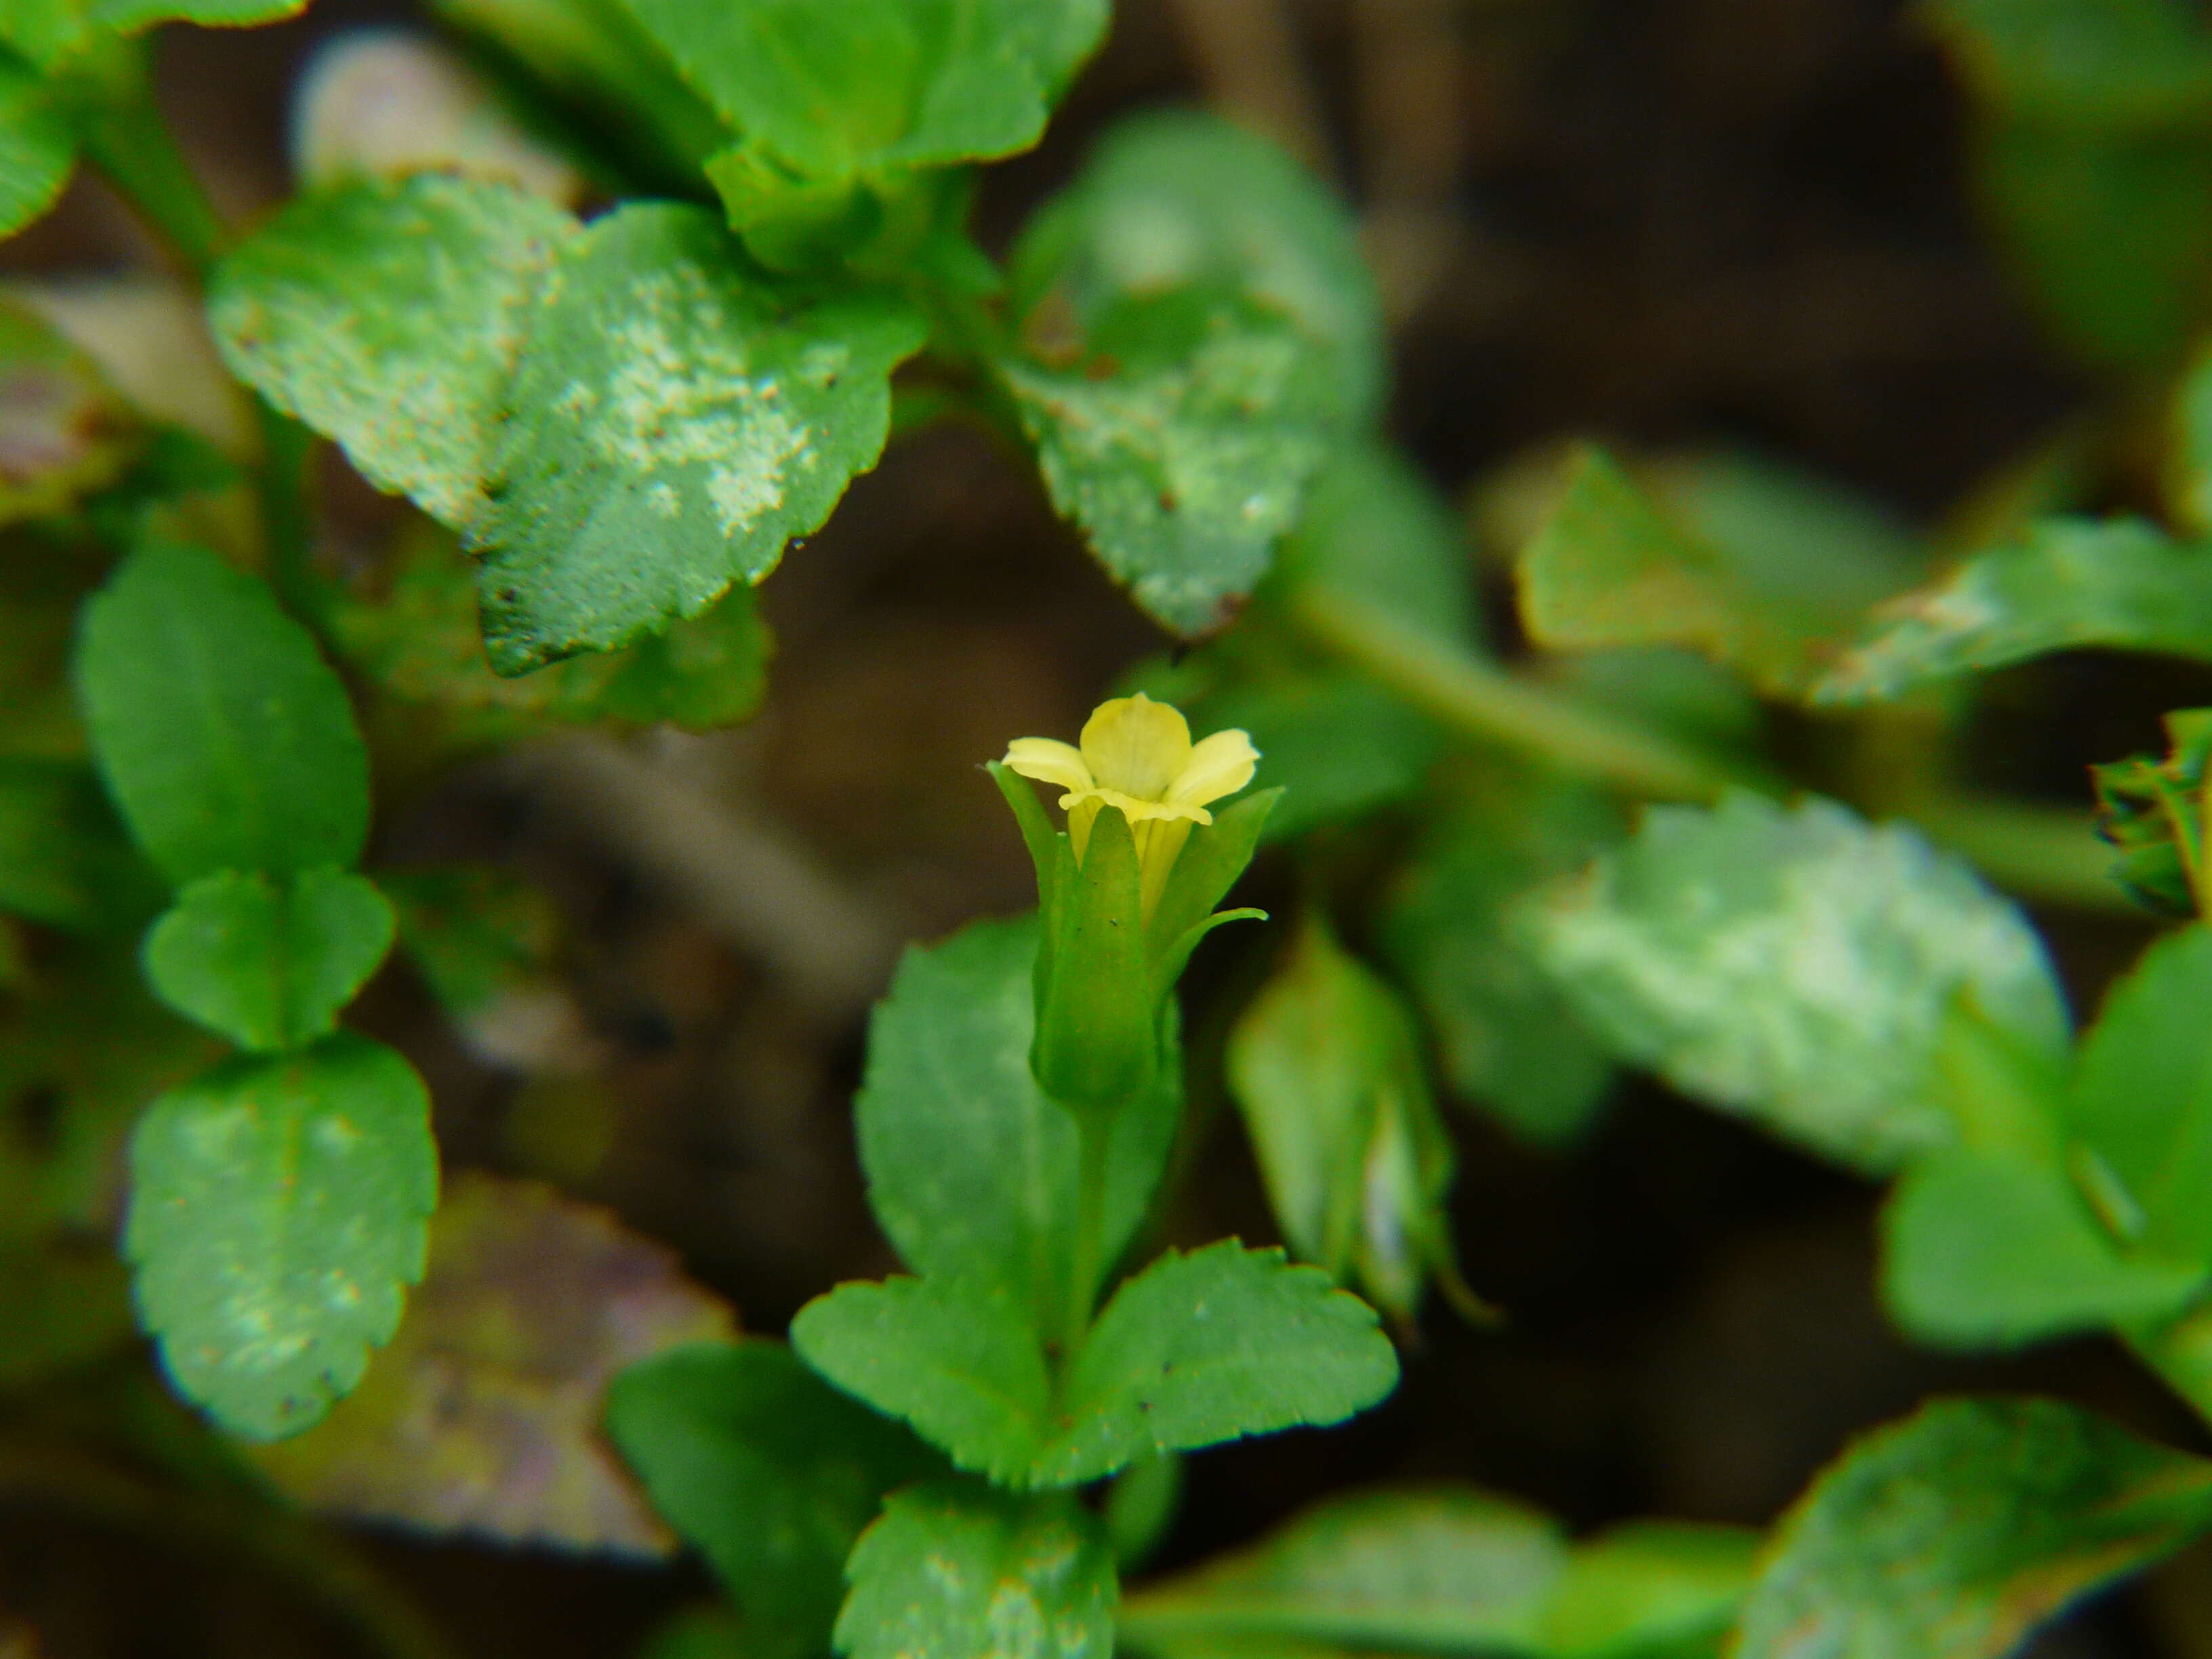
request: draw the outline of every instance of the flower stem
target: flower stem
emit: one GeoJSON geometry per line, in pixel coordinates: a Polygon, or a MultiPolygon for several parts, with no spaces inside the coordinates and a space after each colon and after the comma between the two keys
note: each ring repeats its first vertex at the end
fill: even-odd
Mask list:
{"type": "MultiPolygon", "coordinates": [[[[1623,716],[1505,669],[1413,628],[1371,605],[1330,589],[1308,588],[1291,600],[1291,617],[1305,635],[1455,732],[1516,750],[1635,797],[1704,803],[1735,787],[1777,796],[1787,792],[1786,781],[1745,763],[1688,745],[1623,716]]],[[[1860,803],[1880,816],[1909,818],[1936,841],[1966,856],[1994,883],[2024,895],[2087,910],[2134,914],[2134,908],[2107,873],[2108,856],[2087,815],[1987,799],[1933,785],[1860,803]]]]}
{"type": "Polygon", "coordinates": [[[2112,850],[2099,839],[2090,814],[2009,802],[1960,792],[1940,791],[1900,798],[1894,813],[1921,828],[1931,840],[1964,856],[1997,885],[2026,896],[2077,909],[2140,917],[2145,915],[2109,873],[2112,850]]]}
{"type": "Polygon", "coordinates": [[[1089,1109],[1073,1111],[1079,1144],[1076,1224],[1071,1258],[1068,1297],[1061,1351],[1063,1357],[1072,1353],[1090,1327],[1101,1279],[1107,1265],[1103,1260],[1106,1185],[1114,1114],[1089,1109]]]}
{"type": "Polygon", "coordinates": [[[1291,614],[1304,632],[1406,699],[1454,728],[1510,746],[1562,769],[1600,778],[1631,793],[1650,798],[1705,802],[1735,786],[1772,792],[1773,781],[1759,771],[1687,744],[1557,690],[1537,684],[1419,630],[1361,599],[1332,590],[1308,586],[1291,599],[1291,614]]]}

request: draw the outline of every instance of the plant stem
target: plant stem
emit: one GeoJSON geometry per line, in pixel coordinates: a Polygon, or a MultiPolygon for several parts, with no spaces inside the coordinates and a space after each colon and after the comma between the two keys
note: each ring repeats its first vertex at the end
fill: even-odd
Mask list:
{"type": "Polygon", "coordinates": [[[1066,1316],[1061,1352],[1071,1354],[1090,1326],[1100,1280],[1107,1263],[1103,1261],[1105,1196],[1113,1115],[1088,1109],[1073,1111],[1079,1143],[1076,1225],[1072,1254],[1066,1316]]]}
{"type": "MultiPolygon", "coordinates": [[[[89,94],[84,122],[84,145],[92,161],[170,249],[194,282],[202,285],[228,244],[228,232],[177,143],[156,100],[143,48],[118,61],[89,94]]],[[[313,622],[321,611],[323,595],[312,568],[313,518],[307,497],[306,470],[313,441],[307,430],[256,398],[264,454],[257,482],[270,584],[294,615],[313,622]]]]}
{"type": "Polygon", "coordinates": [[[948,412],[966,414],[1007,446],[1012,454],[1027,457],[1030,449],[1016,401],[1000,377],[995,366],[1012,349],[1006,328],[982,300],[973,295],[939,289],[923,296],[932,319],[931,358],[955,377],[946,401],[948,412]]]}
{"type": "MultiPolygon", "coordinates": [[[[1291,602],[1291,618],[1310,638],[1460,733],[1510,747],[1633,796],[1705,803],[1733,787],[1778,796],[1786,792],[1783,781],[1742,763],[1687,745],[1635,721],[1498,666],[1409,626],[1364,602],[1328,589],[1307,588],[1291,602]]],[[[1909,817],[1935,840],[1965,855],[2000,887],[2079,908],[2134,915],[2134,908],[2107,873],[2108,857],[2087,815],[1996,801],[1937,788],[1873,804],[1882,816],[1909,817]]]]}
{"type": "Polygon", "coordinates": [[[84,120],[84,144],[89,159],[164,240],[195,281],[201,281],[224,250],[228,237],[221,219],[185,159],[156,102],[143,55],[131,59],[98,89],[84,120]]]}
{"type": "Polygon", "coordinates": [[[1734,786],[1775,793],[1775,782],[1763,773],[1680,742],[1573,696],[1505,670],[1407,624],[1373,605],[1333,590],[1309,586],[1291,601],[1291,616],[1303,632],[1453,728],[1517,749],[1553,765],[1604,781],[1632,795],[1706,803],[1734,786]]]}
{"type": "Polygon", "coordinates": [[[2111,849],[2098,839],[2090,814],[2010,803],[1952,791],[1906,797],[1898,803],[1896,813],[1923,829],[1930,839],[1961,854],[2000,887],[2078,909],[2138,916],[2144,915],[2110,876],[2111,849]]]}

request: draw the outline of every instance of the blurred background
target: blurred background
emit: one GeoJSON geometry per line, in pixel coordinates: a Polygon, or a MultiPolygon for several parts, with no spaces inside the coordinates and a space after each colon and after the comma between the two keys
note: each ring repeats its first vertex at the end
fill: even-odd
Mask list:
{"type": "MultiPolygon", "coordinates": [[[[1888,0],[1119,0],[1115,31],[1039,150],[986,174],[980,234],[995,251],[1113,116],[1147,105],[1204,101],[1273,136],[1357,203],[1396,331],[1395,436],[1467,512],[1498,645],[1512,646],[1493,482],[1518,459],[1571,434],[1652,449],[1727,441],[1853,483],[1919,524],[2063,426],[2090,389],[2048,342],[1979,225],[1961,158],[1967,115],[1960,88],[1913,12],[1888,0]]],[[[765,713],[727,733],[563,740],[471,767],[383,779],[377,861],[487,860],[519,872],[556,901],[559,969],[526,1006],[458,1035],[408,967],[388,968],[358,1013],[430,1079],[447,1166],[538,1179],[611,1211],[769,1334],[821,1289],[893,1265],[864,1207],[849,1126],[866,1011],[903,943],[1034,902],[1026,858],[980,764],[1023,733],[1069,736],[1124,671],[1165,644],[1055,521],[1030,472],[966,428],[939,428],[898,444],[762,595],[778,645],[765,713]]],[[[2081,1400],[2168,1442],[2209,1449],[2191,1416],[2113,1346],[2090,1341],[1967,1364],[1909,1350],[1887,1330],[1873,1294],[1872,1188],[1633,1080],[1582,1150],[1545,1154],[1463,1113],[1455,1233],[1466,1275],[1510,1321],[1484,1332],[1432,1307],[1397,1397],[1347,1428],[1205,1454],[1159,1565],[1175,1567],[1250,1538],[1316,1495],[1358,1481],[1449,1477],[1502,1488],[1588,1526],[1639,1514],[1764,1523],[1850,1435],[1939,1390],[2033,1390],[2081,1400]]],[[[76,1401],[0,1401],[0,1656],[367,1652],[339,1607],[408,1602],[458,1655],[623,1655],[708,1586],[690,1565],[354,1530],[343,1547],[196,1548],[189,1510],[160,1515],[71,1428],[76,1401]]],[[[243,222],[283,199],[288,96],[318,46],[342,30],[406,19],[402,7],[319,0],[299,23],[236,34],[173,30],[160,50],[164,98],[216,198],[243,222]]],[[[2087,763],[2159,747],[2158,713],[2212,700],[2212,673],[2079,653],[1990,680],[1974,733],[1975,769],[2017,793],[2086,805],[2087,763]]],[[[2212,1656],[2212,1554],[2200,1549],[2044,1638],[2039,1659],[2212,1656]]],[[[134,270],[159,256],[98,182],[81,175],[58,212],[0,250],[6,276],[134,270]]],[[[1273,1234],[1235,1117],[1200,1085],[1211,1119],[1170,1228],[1171,1243],[1273,1234]]],[[[2122,916],[2039,912],[2081,1007],[2148,937],[2122,916]]],[[[1255,934],[1203,957],[1189,994],[1200,1064],[1274,946],[1255,934]]],[[[333,451],[323,462],[325,535],[337,554],[387,535],[406,510],[352,479],[333,451]]],[[[1262,864],[1253,902],[1286,904],[1291,872],[1262,864]]]]}

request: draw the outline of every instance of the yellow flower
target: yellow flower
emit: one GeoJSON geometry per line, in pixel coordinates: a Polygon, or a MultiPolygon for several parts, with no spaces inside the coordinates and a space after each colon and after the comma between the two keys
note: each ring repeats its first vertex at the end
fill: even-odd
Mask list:
{"type": "Polygon", "coordinates": [[[1241,790],[1252,780],[1258,756],[1245,731],[1232,729],[1213,733],[1194,745],[1185,718],[1178,710],[1139,694],[1099,705],[1082,730],[1079,748],[1052,738],[1023,738],[1012,742],[1002,763],[1022,775],[1060,787],[1073,851],[1079,864],[1097,814],[1106,805],[1119,809],[1131,826],[1139,865],[1143,914],[1149,918],[1193,825],[1212,823],[1205,804],[1241,790]]]}

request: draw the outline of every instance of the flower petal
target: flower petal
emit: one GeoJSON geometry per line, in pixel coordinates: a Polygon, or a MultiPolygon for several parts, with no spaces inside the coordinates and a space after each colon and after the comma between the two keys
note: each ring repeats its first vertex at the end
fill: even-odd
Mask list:
{"type": "Polygon", "coordinates": [[[1148,922],[1157,906],[1176,862],[1192,830],[1194,820],[1179,818],[1159,821],[1151,825],[1151,835],[1139,853],[1141,916],[1148,922]]]}
{"type": "Polygon", "coordinates": [[[1095,792],[1080,796],[1072,795],[1064,797],[1060,804],[1066,811],[1067,830],[1074,857],[1079,866],[1085,855],[1089,836],[1103,805],[1095,792]]]}
{"type": "Polygon", "coordinates": [[[1081,757],[1098,786],[1143,800],[1158,801],[1184,768],[1192,753],[1188,723],[1179,710],[1140,694],[1109,701],[1095,710],[1081,732],[1081,757]]]}
{"type": "Polygon", "coordinates": [[[1120,810],[1133,826],[1154,820],[1183,820],[1201,824],[1212,823],[1212,814],[1194,803],[1142,799],[1113,789],[1096,787],[1063,797],[1059,804],[1071,812],[1081,805],[1109,805],[1120,810]]]}
{"type": "Polygon", "coordinates": [[[1259,755],[1244,730],[1230,729],[1212,733],[1196,744],[1164,795],[1170,801],[1203,804],[1241,790],[1252,781],[1259,755]]]}
{"type": "Polygon", "coordinates": [[[1095,781],[1080,753],[1073,745],[1058,740],[1037,738],[1019,738],[1010,743],[1002,763],[1023,776],[1050,783],[1073,793],[1091,789],[1095,781]]]}

